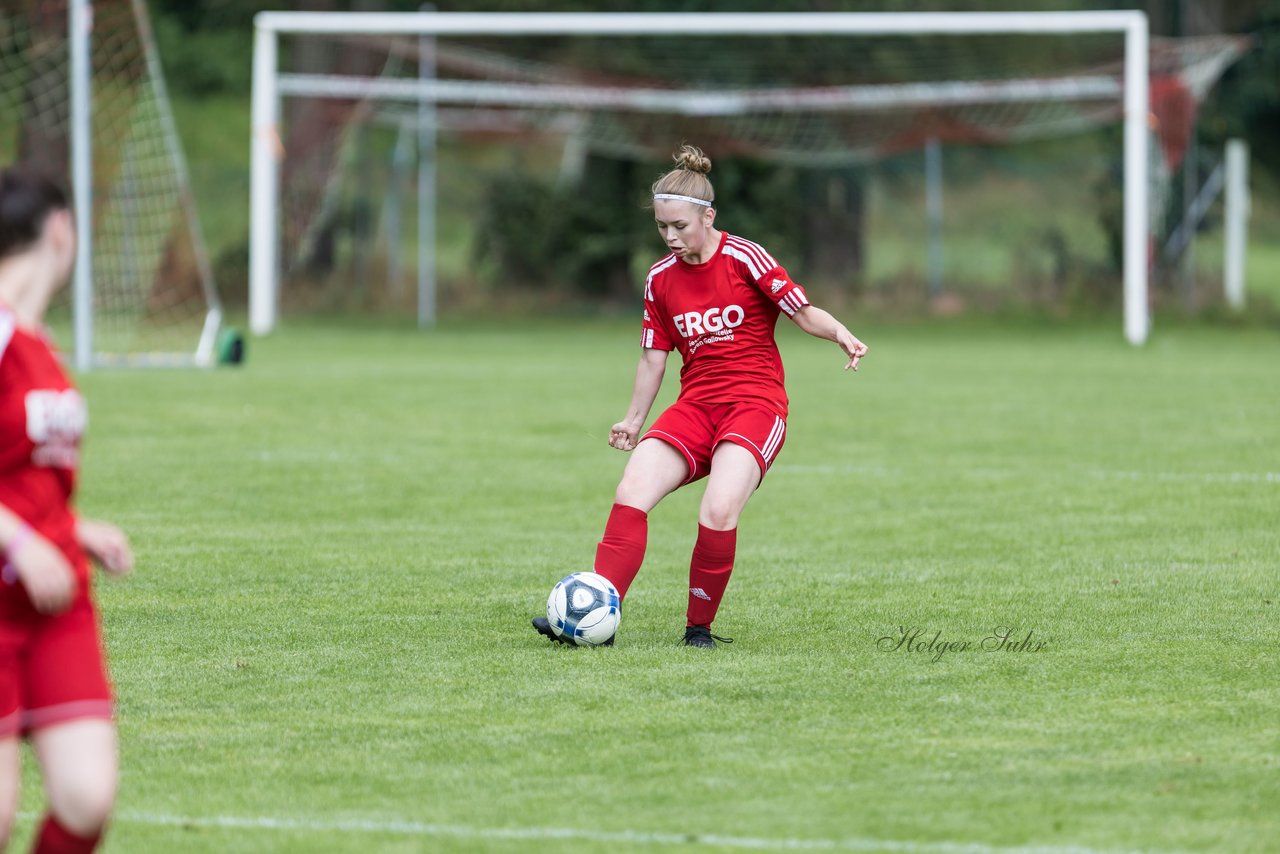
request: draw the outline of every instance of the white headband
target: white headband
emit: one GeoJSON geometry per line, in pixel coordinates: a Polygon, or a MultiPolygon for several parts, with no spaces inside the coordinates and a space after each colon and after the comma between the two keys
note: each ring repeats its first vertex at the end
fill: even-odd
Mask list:
{"type": "Polygon", "coordinates": [[[705,200],[683,195],[663,193],[654,194],[654,200],[665,200],[684,201],[707,207],[713,207],[712,202],[705,200]]]}

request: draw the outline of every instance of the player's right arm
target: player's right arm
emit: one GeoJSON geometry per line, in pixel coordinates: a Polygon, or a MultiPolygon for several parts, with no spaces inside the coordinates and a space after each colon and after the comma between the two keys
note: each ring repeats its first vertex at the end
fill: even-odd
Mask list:
{"type": "Polygon", "coordinates": [[[70,606],[76,587],[76,577],[70,564],[56,547],[5,506],[0,503],[0,562],[14,571],[26,590],[33,604],[41,614],[56,614],[70,606]]]}
{"type": "Polygon", "coordinates": [[[644,348],[637,369],[633,394],[626,418],[611,427],[609,445],[625,452],[634,449],[638,443],[641,431],[661,386],[667,361],[670,351],[664,349],[644,348]]]}

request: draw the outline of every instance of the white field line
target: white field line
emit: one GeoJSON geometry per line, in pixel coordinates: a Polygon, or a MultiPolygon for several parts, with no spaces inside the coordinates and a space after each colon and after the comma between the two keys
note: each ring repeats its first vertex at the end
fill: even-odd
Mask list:
{"type": "MultiPolygon", "coordinates": [[[[1159,471],[1085,469],[1077,471],[1059,470],[1061,474],[1105,480],[1191,482],[1203,483],[1237,483],[1280,484],[1280,472],[1230,472],[1208,473],[1159,471]]],[[[903,476],[907,470],[874,465],[776,464],[770,469],[771,473],[835,475],[855,475],[890,478],[903,476]]],[[[969,476],[985,478],[1009,478],[1040,477],[1054,470],[987,468],[958,468],[953,470],[942,470],[960,476],[969,476]]]]}
{"type": "MultiPolygon", "coordinates": [[[[490,828],[405,821],[360,819],[324,820],[262,816],[186,816],[139,812],[120,812],[112,818],[112,823],[156,826],[271,831],[294,831],[316,833],[362,833],[474,840],[546,841],[551,840],[675,847],[732,847],[754,850],[890,852],[897,854],[1154,854],[1158,852],[1108,851],[1078,846],[1043,845],[1004,847],[978,843],[942,842],[912,842],[855,837],[836,839],[766,838],[693,833],[664,833],[633,831],[603,831],[549,827],[490,828]]],[[[23,813],[19,817],[25,820],[37,818],[35,813],[23,813]]]]}

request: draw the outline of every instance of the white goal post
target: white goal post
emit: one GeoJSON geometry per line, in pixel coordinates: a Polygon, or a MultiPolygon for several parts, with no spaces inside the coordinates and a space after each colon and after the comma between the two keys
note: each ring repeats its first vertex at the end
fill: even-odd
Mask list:
{"type": "MultiPolygon", "coordinates": [[[[1144,344],[1149,332],[1148,285],[1149,232],[1148,191],[1149,29],[1146,14],[1139,11],[1103,11],[1095,12],[754,13],[433,13],[261,12],[255,17],[250,232],[250,329],[257,335],[270,333],[276,326],[279,300],[279,161],[283,153],[278,129],[283,88],[278,66],[278,41],[281,34],[331,34],[510,37],[523,36],[635,36],[920,35],[960,35],[1116,33],[1124,35],[1123,109],[1123,250],[1124,336],[1132,345],[1144,344]]],[[[448,98],[448,90],[425,81],[413,91],[432,104],[448,98]]],[[[330,97],[352,97],[354,91],[338,89],[330,97]]]]}
{"type": "Polygon", "coordinates": [[[74,367],[81,372],[100,366],[213,366],[222,312],[191,189],[191,181],[175,126],[145,0],[41,0],[37,2],[0,2],[0,163],[14,162],[69,182],[76,211],[77,247],[69,305],[58,299],[51,308],[51,326],[60,330],[65,320],[74,338],[74,367]]]}

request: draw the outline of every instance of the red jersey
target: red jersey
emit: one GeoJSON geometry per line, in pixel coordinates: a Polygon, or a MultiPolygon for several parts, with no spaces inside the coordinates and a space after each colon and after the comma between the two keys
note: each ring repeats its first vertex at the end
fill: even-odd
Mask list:
{"type": "Polygon", "coordinates": [[[753,242],[722,232],[719,246],[706,262],[691,265],[670,254],[651,266],[645,288],[642,347],[680,352],[683,361],[679,399],[711,403],[755,402],[785,419],[788,405],[782,362],[773,336],[780,311],[790,316],[809,303],[803,290],[763,248],[753,242]]]}
{"type": "Polygon", "coordinates": [[[71,507],[79,456],[80,443],[87,421],[86,406],[79,392],[74,389],[48,341],[17,327],[13,314],[0,306],[0,503],[57,546],[83,580],[89,573],[89,564],[76,536],[76,520],[71,507]]]}

